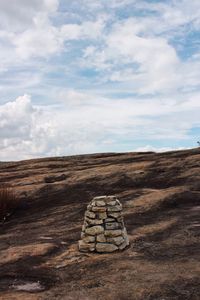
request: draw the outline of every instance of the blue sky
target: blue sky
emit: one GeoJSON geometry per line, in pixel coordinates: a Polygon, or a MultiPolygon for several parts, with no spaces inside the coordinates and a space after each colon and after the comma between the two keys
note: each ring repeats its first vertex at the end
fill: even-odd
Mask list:
{"type": "Polygon", "coordinates": [[[13,0],[12,5],[7,1],[1,0],[0,5],[0,152],[0,160],[16,160],[37,157],[113,151],[163,151],[196,147],[200,134],[200,1],[172,0],[164,1],[108,0],[79,0],[75,1],[61,0],[13,0]]]}

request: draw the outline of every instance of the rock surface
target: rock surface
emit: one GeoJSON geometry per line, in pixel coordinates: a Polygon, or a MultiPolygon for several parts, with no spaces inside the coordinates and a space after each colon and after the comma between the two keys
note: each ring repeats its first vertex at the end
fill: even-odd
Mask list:
{"type": "Polygon", "coordinates": [[[82,227],[81,238],[83,239],[79,241],[79,250],[83,252],[102,252],[100,253],[113,252],[119,250],[123,250],[129,243],[127,232],[124,226],[123,219],[121,214],[122,206],[116,196],[99,196],[94,198],[87,207],[84,218],[84,224],[82,227]],[[112,218],[108,217],[110,212],[117,212],[117,214],[112,214],[112,218]],[[104,212],[99,212],[101,208],[103,208],[104,212]],[[104,232],[109,231],[109,236],[104,232]],[[100,224],[100,226],[95,226],[100,224]],[[93,241],[95,237],[95,242],[93,241]]]}
{"type": "MultiPolygon", "coordinates": [[[[200,299],[200,265],[199,261],[200,253],[200,148],[181,151],[173,151],[165,153],[113,153],[36,159],[17,162],[0,162],[0,183],[5,183],[12,186],[22,201],[22,205],[0,225],[0,300],[48,300],[80,299],[94,300],[98,299],[109,300],[123,299],[140,300],[154,299],[179,300],[195,300],[200,299]],[[77,244],[80,234],[85,210],[89,201],[95,196],[115,194],[123,206],[123,215],[128,234],[130,245],[126,250],[105,254],[79,252],[77,244]],[[18,286],[36,282],[43,287],[43,291],[19,291],[18,286]],[[46,183],[44,177],[63,175],[68,175],[65,180],[46,183]]],[[[104,230],[105,237],[110,237],[111,230],[104,230]]],[[[115,230],[116,236],[121,236],[122,230],[115,230]]]]}

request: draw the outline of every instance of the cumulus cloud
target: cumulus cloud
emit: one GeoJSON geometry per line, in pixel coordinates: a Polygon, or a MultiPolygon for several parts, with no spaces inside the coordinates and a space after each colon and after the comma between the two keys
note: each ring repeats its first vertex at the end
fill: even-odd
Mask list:
{"type": "MultiPolygon", "coordinates": [[[[88,94],[70,90],[65,93],[65,100],[63,95],[63,100],[57,107],[51,106],[37,106],[32,103],[30,96],[26,95],[19,97],[14,101],[5,104],[0,106],[0,145],[1,147],[0,160],[15,160],[26,158],[84,153],[110,151],[114,151],[111,149],[123,149],[123,145],[128,142],[134,145],[134,141],[167,140],[187,139],[188,132],[192,126],[200,126],[197,110],[200,104],[197,100],[200,95],[196,95],[190,102],[183,99],[179,106],[169,101],[168,105],[162,106],[162,101],[145,99],[142,102],[138,99],[135,103],[130,99],[118,99],[117,101],[110,98],[103,98],[97,95],[88,94]],[[181,112],[179,120],[175,119],[177,111],[181,112]],[[75,101],[79,96],[79,102],[75,101]]],[[[154,147],[150,149],[166,150],[173,147],[154,147]]],[[[135,150],[141,149],[135,146],[135,150]]]]}
{"type": "Polygon", "coordinates": [[[133,93],[144,94],[152,94],[159,93],[174,92],[179,89],[185,89],[186,85],[188,89],[199,88],[199,65],[200,61],[198,56],[191,57],[189,61],[181,61],[174,47],[168,41],[166,37],[154,36],[148,34],[148,30],[145,24],[138,18],[129,18],[129,19],[115,23],[108,34],[104,39],[105,45],[97,47],[91,46],[87,47],[84,52],[84,66],[88,65],[98,70],[103,70],[106,79],[115,82],[125,82],[127,87],[131,87],[133,93]]]}
{"type": "Polygon", "coordinates": [[[9,102],[5,104],[0,107],[0,135],[1,137],[12,138],[22,138],[20,137],[29,138],[30,136],[30,132],[32,120],[32,117],[35,112],[31,104],[30,96],[26,95],[19,97],[13,102],[9,102]]]}

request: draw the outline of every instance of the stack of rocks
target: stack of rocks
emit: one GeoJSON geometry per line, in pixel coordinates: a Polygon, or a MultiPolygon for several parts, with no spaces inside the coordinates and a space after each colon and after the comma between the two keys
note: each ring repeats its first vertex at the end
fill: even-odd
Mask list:
{"type": "Polygon", "coordinates": [[[124,224],[122,214],[122,206],[118,199],[114,196],[101,196],[93,198],[93,199],[87,207],[85,214],[83,227],[82,228],[81,239],[79,242],[79,250],[85,252],[111,252],[119,250],[123,250],[129,243],[127,233],[124,224]]]}

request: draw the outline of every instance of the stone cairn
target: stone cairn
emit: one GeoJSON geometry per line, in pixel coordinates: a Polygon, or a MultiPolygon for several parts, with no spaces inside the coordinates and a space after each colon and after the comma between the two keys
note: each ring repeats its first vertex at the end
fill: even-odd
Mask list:
{"type": "Polygon", "coordinates": [[[101,196],[99,197],[95,197],[89,204],[85,213],[84,219],[84,223],[82,227],[81,238],[79,241],[79,250],[83,252],[113,252],[119,250],[123,250],[129,243],[126,229],[124,225],[122,214],[122,206],[119,200],[114,196],[101,196]]]}

